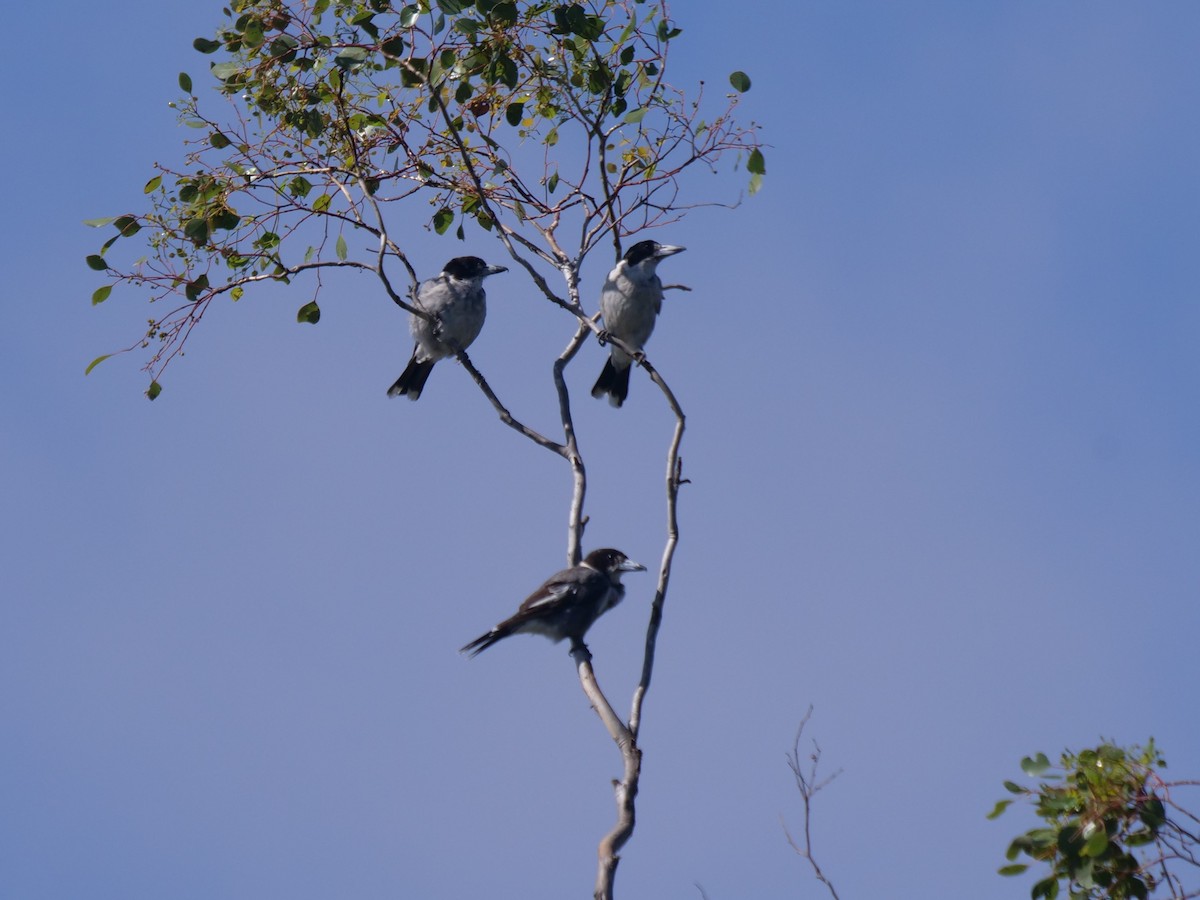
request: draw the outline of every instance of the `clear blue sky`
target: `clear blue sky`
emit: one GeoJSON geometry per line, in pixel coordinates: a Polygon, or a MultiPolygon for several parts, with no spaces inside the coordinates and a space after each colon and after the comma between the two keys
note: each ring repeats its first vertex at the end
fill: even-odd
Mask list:
{"type": "MultiPolygon", "coordinates": [[[[1022,897],[1029,884],[993,874],[1024,818],[983,819],[1025,753],[1156,737],[1178,777],[1200,777],[1200,725],[1194,712],[1200,578],[1200,279],[1200,8],[1191,3],[796,3],[749,0],[736,6],[679,3],[673,81],[719,84],[737,67],[755,79],[743,110],[766,126],[767,187],[735,211],[702,211],[660,238],[689,247],[662,270],[695,290],[672,296],[649,349],[689,412],[681,543],[642,734],[645,759],[638,827],[617,875],[619,896],[721,900],[824,896],[782,834],[801,814],[783,757],[807,706],[829,767],[845,771],[817,800],[816,850],[843,897],[1022,897]]],[[[220,20],[220,4],[69,3],[50,12],[24,3],[9,16],[5,215],[0,220],[5,267],[0,454],[0,896],[17,900],[221,900],[509,896],[551,900],[590,893],[596,840],[611,825],[618,756],[583,698],[564,647],[521,637],[468,662],[455,649],[507,613],[562,561],[568,471],[500,425],[461,368],[440,366],[418,405],[384,397],[411,350],[403,316],[363,278],[325,294],[319,327],[294,324],[303,289],[214,308],[152,405],[134,357],[110,360],[84,379],[86,362],[135,339],[150,312],[140,295],[119,291],[99,309],[87,302],[100,281],[82,262],[101,241],[81,220],[136,209],[153,161],[178,159],[181,135],[167,106],[182,68],[201,83],[205,62],[189,45],[220,20]]],[[[580,393],[576,416],[592,469],[589,546],[613,544],[653,567],[661,548],[661,455],[667,434],[661,401],[636,372],[630,403],[618,413],[580,393]]],[[[491,283],[491,318],[472,356],[532,424],[554,427],[548,363],[571,329],[511,273],[491,283]]],[[[652,577],[631,575],[629,599],[591,634],[600,680],[623,712],[635,680],[652,577]]],[[[478,236],[466,244],[429,240],[428,274],[459,251],[500,258],[499,248],[478,236]]],[[[603,359],[590,345],[571,376],[584,389],[603,359]]]]}

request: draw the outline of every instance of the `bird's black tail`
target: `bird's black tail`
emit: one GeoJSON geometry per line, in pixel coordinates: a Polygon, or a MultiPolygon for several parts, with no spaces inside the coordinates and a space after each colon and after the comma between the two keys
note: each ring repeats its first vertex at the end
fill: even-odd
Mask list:
{"type": "Polygon", "coordinates": [[[502,623],[483,635],[470,642],[461,648],[459,652],[468,653],[470,657],[474,657],[500,640],[512,634],[512,629],[507,627],[507,623],[502,623]]]}
{"type": "Polygon", "coordinates": [[[389,397],[405,395],[414,401],[419,398],[434,365],[434,361],[418,361],[415,354],[398,380],[386,391],[389,397]]]}
{"type": "Polygon", "coordinates": [[[628,394],[632,365],[619,369],[615,366],[610,355],[590,394],[595,398],[601,398],[607,394],[610,404],[616,407],[621,407],[628,394]]]}

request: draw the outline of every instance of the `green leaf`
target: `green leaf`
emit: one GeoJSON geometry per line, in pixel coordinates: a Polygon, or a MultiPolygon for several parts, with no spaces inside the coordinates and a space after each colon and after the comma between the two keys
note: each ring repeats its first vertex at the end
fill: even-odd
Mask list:
{"type": "Polygon", "coordinates": [[[1039,753],[1034,757],[1026,757],[1021,760],[1021,769],[1029,776],[1036,777],[1042,774],[1050,768],[1051,764],[1048,758],[1043,753],[1039,753]]]}
{"type": "Polygon", "coordinates": [[[152,401],[156,399],[161,394],[162,390],[161,385],[156,380],[152,380],[150,385],[146,392],[148,399],[152,401]]]}
{"type": "Polygon", "coordinates": [[[1005,789],[1014,794],[1021,794],[1026,793],[1026,789],[1020,785],[1006,779],[1003,783],[1005,789]]]}
{"type": "Polygon", "coordinates": [[[119,230],[119,237],[130,237],[136,234],[142,228],[134,215],[123,215],[113,220],[113,224],[119,230]]]}
{"type": "Polygon", "coordinates": [[[241,217],[227,207],[217,212],[212,218],[211,225],[212,229],[233,230],[241,223],[241,217]]]}
{"type": "Polygon", "coordinates": [[[368,58],[368,52],[365,48],[357,47],[345,47],[334,58],[334,63],[344,70],[353,70],[362,66],[368,58]]]}
{"type": "Polygon", "coordinates": [[[1165,808],[1159,797],[1151,796],[1142,806],[1139,816],[1144,824],[1153,831],[1157,831],[1166,822],[1165,808]]]}
{"type": "Polygon", "coordinates": [[[82,221],[84,225],[95,228],[102,227],[112,223],[116,219],[113,217],[104,217],[106,218],[101,218],[86,220],[82,221]]]}
{"type": "Polygon", "coordinates": [[[329,209],[333,198],[331,194],[326,193],[321,195],[314,200],[312,204],[312,208],[314,212],[324,212],[329,209]]]}
{"type": "Polygon", "coordinates": [[[91,301],[92,305],[97,305],[105,301],[111,293],[112,289],[112,285],[105,285],[95,291],[92,296],[91,301]]]}
{"type": "Polygon", "coordinates": [[[204,293],[209,290],[210,286],[207,274],[201,274],[200,276],[185,285],[185,296],[189,301],[194,302],[199,301],[204,293]]]}
{"type": "Polygon", "coordinates": [[[191,94],[193,89],[190,76],[185,72],[180,72],[178,78],[178,82],[181,89],[186,93],[191,94]]]}
{"type": "Polygon", "coordinates": [[[348,251],[347,244],[343,235],[339,234],[335,243],[335,251],[336,255],[339,260],[346,260],[348,251]]]}
{"type": "Polygon", "coordinates": [[[1108,836],[1104,828],[1097,828],[1087,839],[1081,851],[1081,855],[1089,857],[1100,857],[1108,847],[1109,841],[1108,836]]]}
{"type": "Polygon", "coordinates": [[[231,142],[224,134],[219,131],[214,131],[209,138],[210,145],[215,149],[221,149],[230,146],[231,142]]]}
{"type": "Polygon", "coordinates": [[[524,104],[520,102],[516,102],[508,105],[505,112],[505,116],[507,121],[511,126],[515,127],[519,125],[523,116],[524,104]]]}
{"type": "Polygon", "coordinates": [[[103,354],[92,361],[85,369],[85,376],[89,374],[95,367],[115,354],[103,354]]]}
{"type": "Polygon", "coordinates": [[[249,48],[255,49],[261,46],[264,41],[263,23],[258,19],[252,18],[247,21],[242,34],[242,40],[244,45],[249,48]]]}
{"type": "Polygon", "coordinates": [[[150,194],[160,187],[162,180],[161,174],[152,178],[147,182],[143,189],[144,194],[150,194]]]}
{"type": "Polygon", "coordinates": [[[319,307],[316,301],[310,301],[301,307],[297,314],[297,323],[315,324],[319,322],[321,314],[319,307]]]}
{"type": "Polygon", "coordinates": [[[207,221],[203,218],[196,217],[187,221],[184,226],[184,233],[196,246],[202,246],[207,242],[209,234],[209,226],[207,221]]]}
{"type": "Polygon", "coordinates": [[[664,19],[659,22],[657,30],[657,35],[660,41],[665,43],[672,39],[680,34],[682,30],[676,27],[671,27],[668,20],[664,19]]]}
{"type": "Polygon", "coordinates": [[[454,212],[447,207],[444,207],[436,212],[433,218],[434,228],[437,234],[444,234],[448,229],[454,220],[454,212]]]}
{"type": "MultiPolygon", "coordinates": [[[[212,64],[209,70],[214,77],[223,82],[238,74],[242,68],[240,64],[236,62],[228,61],[224,62],[212,64]]],[[[203,127],[203,122],[200,127],[203,127]]]]}
{"type": "Polygon", "coordinates": [[[312,184],[308,179],[301,175],[297,175],[290,180],[287,185],[288,189],[292,196],[298,199],[304,198],[312,189],[312,184]]]}
{"type": "Polygon", "coordinates": [[[198,38],[193,41],[193,46],[199,53],[210,54],[221,48],[221,42],[205,38],[198,38]]]}
{"type": "Polygon", "coordinates": [[[465,35],[472,35],[477,33],[484,27],[482,23],[472,18],[467,17],[455,20],[453,27],[458,32],[465,35]]]}
{"type": "Polygon", "coordinates": [[[1005,799],[997,802],[990,813],[987,814],[986,819],[993,820],[1003,813],[1012,802],[1011,800],[1005,799]]]}
{"type": "Polygon", "coordinates": [[[110,267],[100,255],[93,254],[86,257],[86,264],[92,269],[98,271],[104,271],[110,267]]]}
{"type": "Polygon", "coordinates": [[[290,35],[282,34],[276,37],[272,42],[270,48],[270,55],[277,58],[282,62],[292,62],[296,55],[295,50],[299,45],[299,41],[290,35]]]}
{"type": "Polygon", "coordinates": [[[745,72],[739,70],[734,72],[729,76],[729,80],[734,89],[740,93],[744,93],[749,91],[751,87],[751,80],[745,72]]]}
{"type": "MultiPolygon", "coordinates": [[[[766,174],[764,155],[759,148],[754,148],[751,152],[747,164],[747,169],[751,174],[762,175],[766,174]]],[[[1050,765],[1047,760],[1047,767],[1050,765]]]]}
{"type": "Polygon", "coordinates": [[[407,5],[400,10],[399,17],[399,24],[405,28],[411,28],[416,24],[420,16],[420,10],[418,6],[414,5],[407,5]]]}
{"type": "MultiPolygon", "coordinates": [[[[515,3],[507,2],[498,2],[487,13],[490,21],[497,24],[504,26],[515,24],[518,18],[518,11],[515,3]]],[[[477,7],[482,12],[483,10],[477,3],[477,7]]]]}
{"type": "Polygon", "coordinates": [[[1028,864],[1011,864],[1000,868],[997,873],[1003,876],[1011,876],[1020,874],[1024,872],[1028,869],[1028,864]]]}
{"type": "Polygon", "coordinates": [[[1031,896],[1032,900],[1036,900],[1040,897],[1046,898],[1046,900],[1053,900],[1058,896],[1059,890],[1059,884],[1056,878],[1049,877],[1035,884],[1031,890],[1031,896]]]}
{"type": "Polygon", "coordinates": [[[1156,838],[1155,832],[1145,829],[1139,829],[1128,834],[1125,840],[1126,846],[1131,847],[1144,846],[1153,842],[1156,838]]]}
{"type": "Polygon", "coordinates": [[[635,109],[626,114],[624,121],[628,124],[636,124],[641,122],[647,111],[645,107],[641,108],[635,109]]]}

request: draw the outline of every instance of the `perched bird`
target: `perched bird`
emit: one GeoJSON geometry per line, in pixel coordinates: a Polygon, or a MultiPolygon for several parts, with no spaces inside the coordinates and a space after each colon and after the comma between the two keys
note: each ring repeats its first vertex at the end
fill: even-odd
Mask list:
{"type": "Polygon", "coordinates": [[[521,604],[517,613],[460,649],[473,657],[501,639],[517,633],[543,634],[557,643],[565,638],[581,642],[584,635],[599,616],[619,603],[626,592],[620,580],[623,573],[645,570],[645,566],[632,561],[623,553],[614,549],[597,549],[588,554],[579,565],[559,572],[550,578],[521,604]]]}
{"type": "Polygon", "coordinates": [[[468,348],[481,331],[486,315],[486,296],[482,283],[487,276],[507,271],[506,267],[487,264],[477,256],[451,258],[437,277],[424,281],[417,290],[416,305],[434,317],[434,322],[415,315],[410,317],[410,330],[416,342],[412,358],[403,373],[388,390],[388,396],[406,395],[413,401],[418,399],[436,361],[455,354],[454,342],[460,350],[468,348]]]}
{"type": "MultiPolygon", "coordinates": [[[[640,353],[655,327],[656,318],[661,309],[664,294],[662,284],[656,273],[657,264],[664,258],[683,251],[684,247],[659,244],[651,239],[633,245],[609,273],[602,290],[600,304],[605,332],[621,340],[640,353]]],[[[621,407],[628,394],[632,358],[624,351],[613,345],[610,355],[591,392],[596,399],[607,395],[612,406],[621,407]]]]}

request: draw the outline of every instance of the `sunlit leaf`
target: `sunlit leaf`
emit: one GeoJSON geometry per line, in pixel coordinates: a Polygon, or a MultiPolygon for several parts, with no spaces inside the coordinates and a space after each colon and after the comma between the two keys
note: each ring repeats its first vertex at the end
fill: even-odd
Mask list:
{"type": "Polygon", "coordinates": [[[152,380],[151,384],[145,393],[149,400],[153,401],[162,393],[162,387],[156,380],[152,380]]]}
{"type": "Polygon", "coordinates": [[[95,367],[113,355],[114,354],[103,354],[92,361],[85,369],[85,376],[91,372],[95,367]]]}
{"type": "Polygon", "coordinates": [[[368,57],[368,52],[365,48],[357,47],[348,47],[342,49],[334,58],[334,63],[344,70],[353,70],[361,67],[368,57]]]}
{"type": "Polygon", "coordinates": [[[1099,857],[1109,847],[1109,841],[1107,833],[1103,828],[1099,828],[1092,833],[1087,839],[1081,851],[1081,855],[1092,857],[1099,857]]]}
{"type": "MultiPolygon", "coordinates": [[[[220,81],[226,81],[240,72],[242,67],[238,62],[228,62],[214,63],[210,68],[211,74],[220,81]]],[[[202,128],[206,123],[200,123],[202,128]]]]}
{"type": "Polygon", "coordinates": [[[1022,759],[1020,764],[1023,771],[1030,776],[1036,777],[1042,774],[1050,768],[1051,764],[1049,760],[1044,753],[1039,753],[1034,757],[1026,757],[1022,759]]]}
{"type": "Polygon", "coordinates": [[[91,300],[92,305],[97,305],[105,301],[111,293],[112,289],[112,285],[106,285],[97,289],[93,294],[91,300]]]}

